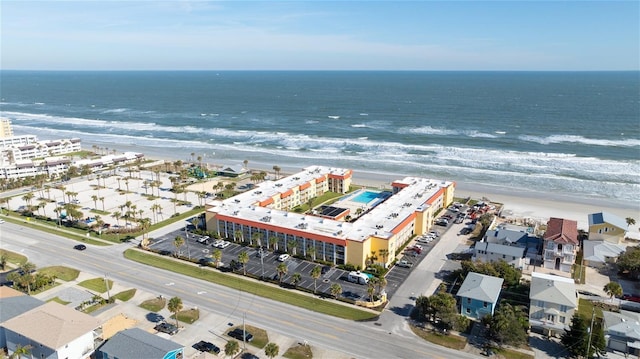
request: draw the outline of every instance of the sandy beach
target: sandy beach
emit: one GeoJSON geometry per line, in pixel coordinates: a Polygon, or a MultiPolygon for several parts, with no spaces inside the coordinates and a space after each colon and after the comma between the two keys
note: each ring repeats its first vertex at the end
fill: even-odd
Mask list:
{"type": "MultiPolygon", "coordinates": [[[[640,223],[640,202],[631,203],[603,198],[578,198],[569,194],[543,193],[503,187],[487,184],[470,183],[462,181],[456,181],[456,197],[479,199],[486,198],[491,201],[504,204],[503,215],[515,218],[527,218],[545,222],[551,217],[556,217],[574,220],[578,222],[578,228],[587,230],[588,226],[588,214],[605,211],[623,218],[631,217],[640,223]]],[[[390,188],[390,182],[407,176],[401,173],[396,174],[380,173],[353,168],[354,172],[353,183],[377,188],[390,188]]],[[[183,153],[189,150],[173,151],[144,147],[131,146],[126,148],[121,146],[118,150],[141,152],[149,159],[174,161],[178,160],[187,161],[183,153]]],[[[258,170],[273,174],[273,164],[258,163],[250,161],[247,166],[252,170],[258,170]]],[[[242,165],[240,161],[234,163],[205,157],[204,162],[211,166],[219,166],[242,165]]],[[[306,165],[302,165],[298,168],[281,166],[281,176],[299,171],[306,165]]],[[[83,143],[83,148],[90,150],[93,144],[83,143]]],[[[638,232],[639,228],[630,228],[631,231],[638,232]]],[[[217,179],[210,184],[218,183],[217,179]]],[[[205,189],[211,186],[205,184],[205,189]]],[[[451,180],[446,177],[442,180],[451,180]]]]}

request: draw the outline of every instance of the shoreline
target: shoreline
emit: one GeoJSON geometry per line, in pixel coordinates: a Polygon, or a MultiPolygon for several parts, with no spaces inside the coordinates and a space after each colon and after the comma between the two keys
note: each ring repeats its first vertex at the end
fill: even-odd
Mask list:
{"type": "MultiPolygon", "coordinates": [[[[455,197],[459,198],[488,199],[493,202],[504,204],[503,214],[508,214],[513,218],[528,218],[545,222],[551,217],[558,217],[577,221],[579,229],[588,230],[588,214],[605,211],[625,219],[630,216],[640,223],[640,203],[625,202],[606,198],[600,198],[578,197],[560,193],[528,191],[524,189],[499,187],[495,185],[460,181],[456,181],[455,197]]],[[[354,184],[377,188],[390,188],[391,181],[410,176],[405,174],[395,174],[383,173],[352,168],[354,172],[353,177],[354,184]]],[[[176,160],[189,161],[181,156],[183,149],[172,153],[167,149],[158,149],[154,151],[149,147],[129,146],[120,146],[119,151],[133,151],[143,153],[146,159],[176,161],[176,160]]],[[[203,162],[210,166],[242,165],[242,161],[231,161],[216,157],[219,161],[210,161],[214,158],[204,158],[203,162]]],[[[248,165],[249,169],[264,171],[272,175],[273,165],[257,162],[249,161],[248,165]]],[[[297,172],[307,166],[303,165],[297,167],[289,165],[281,166],[281,176],[297,172]]],[[[82,147],[90,151],[93,144],[83,142],[82,147]]],[[[635,231],[639,228],[632,227],[629,231],[635,231]]],[[[446,178],[442,180],[451,180],[446,178]]]]}

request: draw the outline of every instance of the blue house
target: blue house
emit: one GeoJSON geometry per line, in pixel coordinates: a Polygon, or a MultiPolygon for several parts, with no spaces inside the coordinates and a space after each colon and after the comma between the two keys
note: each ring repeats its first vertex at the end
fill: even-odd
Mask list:
{"type": "Polygon", "coordinates": [[[154,358],[161,359],[182,359],[184,355],[184,347],[180,344],[150,333],[138,328],[132,328],[118,332],[99,348],[96,358],[101,359],[113,359],[111,358],[124,359],[154,358]]]}
{"type": "Polygon", "coordinates": [[[461,314],[472,319],[480,319],[487,315],[493,315],[500,293],[504,280],[501,278],[470,272],[467,275],[457,294],[460,306],[461,314]]]}

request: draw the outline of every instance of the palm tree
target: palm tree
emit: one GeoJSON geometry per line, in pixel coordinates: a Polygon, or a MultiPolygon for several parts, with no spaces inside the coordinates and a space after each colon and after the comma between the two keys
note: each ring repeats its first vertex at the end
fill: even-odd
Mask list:
{"type": "Polygon", "coordinates": [[[141,244],[143,248],[147,248],[149,240],[148,235],[148,231],[151,225],[151,219],[147,218],[141,218],[139,221],[141,227],[143,232],[143,237],[142,242],[141,244]]]}
{"type": "Polygon", "coordinates": [[[245,159],[244,161],[243,159],[243,165],[245,170],[249,169],[248,168],[248,165],[249,161],[245,159]]]}
{"type": "Polygon", "coordinates": [[[173,313],[176,320],[176,327],[179,327],[178,318],[178,312],[180,312],[183,308],[183,304],[181,298],[177,297],[174,297],[169,300],[167,308],[171,313],[173,313]]]}
{"type": "Polygon", "coordinates": [[[102,203],[102,210],[105,211],[105,197],[99,197],[99,199],[102,203]]]}
{"type": "Polygon", "coordinates": [[[278,275],[279,282],[281,285],[283,277],[287,274],[288,270],[288,267],[286,263],[283,262],[279,264],[278,265],[276,268],[278,275]]]}
{"type": "Polygon", "coordinates": [[[25,204],[29,207],[31,206],[31,202],[34,197],[34,194],[30,192],[26,194],[21,198],[27,203],[25,204]]]}
{"type": "Polygon", "coordinates": [[[183,244],[184,246],[185,240],[180,236],[176,236],[174,240],[174,245],[176,248],[177,252],[177,256],[181,255],[180,254],[180,249],[183,244]]]}
{"type": "Polygon", "coordinates": [[[297,272],[292,275],[292,283],[294,287],[297,287],[298,283],[301,281],[302,277],[301,273],[297,272]]]}
{"type": "Polygon", "coordinates": [[[122,213],[118,211],[114,212],[113,211],[112,215],[116,220],[118,227],[119,225],[119,220],[122,216],[122,213]]]}
{"type": "Polygon", "coordinates": [[[337,299],[340,294],[342,293],[342,287],[337,283],[333,283],[330,288],[330,292],[332,296],[337,299]]]}
{"type": "Polygon", "coordinates": [[[377,281],[378,290],[378,294],[381,295],[388,282],[387,281],[385,277],[379,277],[377,281]]]}
{"type": "MultiPolygon", "coordinates": [[[[261,246],[261,240],[262,234],[259,232],[254,232],[251,237],[252,239],[256,241],[257,245],[256,243],[257,246],[261,246]]],[[[250,245],[253,245],[253,243],[250,243],[250,245]]]]}
{"type": "Polygon", "coordinates": [[[294,257],[296,254],[296,249],[297,241],[293,239],[288,241],[287,242],[287,252],[291,252],[291,253],[294,257]]]}
{"type": "Polygon", "coordinates": [[[636,222],[634,218],[630,217],[628,217],[625,219],[628,226],[636,225],[635,224],[636,222]]]}
{"type": "Polygon", "coordinates": [[[277,245],[278,241],[278,237],[274,236],[273,236],[269,238],[269,246],[272,247],[273,250],[276,251],[278,250],[277,245]]]}
{"type": "Polygon", "coordinates": [[[215,262],[216,268],[218,268],[222,257],[222,253],[220,249],[216,249],[212,254],[212,258],[213,258],[215,262]]]}
{"type": "Polygon", "coordinates": [[[310,274],[311,276],[314,280],[314,293],[316,293],[317,289],[317,280],[321,275],[321,267],[319,266],[314,266],[314,268],[312,269],[310,274]]]}
{"type": "Polygon", "coordinates": [[[196,231],[198,228],[198,226],[199,222],[200,222],[198,217],[194,217],[191,222],[191,223],[194,227],[196,231]]]}
{"type": "Polygon", "coordinates": [[[387,249],[380,249],[378,252],[379,254],[383,259],[385,267],[386,267],[388,255],[389,255],[389,250],[387,249]]]}
{"type": "Polygon", "coordinates": [[[96,195],[92,195],[91,197],[94,202],[94,208],[98,209],[97,208],[97,206],[98,196],[96,195]]]}
{"type": "Polygon", "coordinates": [[[35,264],[34,264],[30,262],[26,262],[20,266],[20,269],[23,274],[22,275],[22,279],[24,284],[26,284],[28,292],[26,293],[30,294],[30,289],[31,285],[34,281],[34,276],[33,278],[32,272],[34,272],[36,268],[35,264]]]}
{"type": "Polygon", "coordinates": [[[6,268],[6,266],[8,261],[8,257],[5,253],[1,253],[3,254],[0,254],[0,267],[3,272],[6,268]]]}
{"type": "Polygon", "coordinates": [[[32,346],[28,344],[23,346],[19,344],[17,344],[13,352],[9,357],[11,359],[18,359],[24,357],[29,357],[31,356],[31,352],[32,346]]]}
{"type": "Polygon", "coordinates": [[[370,279],[367,285],[367,294],[368,294],[370,298],[370,302],[372,302],[372,304],[374,300],[374,296],[376,285],[373,280],[373,278],[370,279]]]}
{"type": "Polygon", "coordinates": [[[240,347],[238,342],[235,340],[229,340],[225,345],[224,349],[225,353],[225,357],[226,356],[234,357],[240,350],[240,347]]]}
{"type": "Polygon", "coordinates": [[[610,282],[604,286],[603,290],[609,295],[611,300],[615,296],[617,297],[622,295],[623,294],[623,290],[620,284],[616,282],[610,282]]]}
{"type": "Polygon", "coordinates": [[[237,242],[238,238],[242,239],[243,236],[243,232],[241,230],[237,230],[235,231],[234,232],[234,242],[237,242]]]}
{"type": "Polygon", "coordinates": [[[276,357],[279,353],[279,347],[276,343],[270,342],[272,343],[268,343],[265,347],[265,355],[270,358],[272,359],[276,357]]]}
{"type": "Polygon", "coordinates": [[[276,177],[276,179],[278,179],[281,169],[279,166],[275,165],[272,167],[275,173],[276,177]]]}
{"type": "Polygon", "coordinates": [[[243,268],[243,272],[246,277],[246,264],[249,260],[249,256],[247,252],[246,251],[242,251],[238,256],[238,261],[242,264],[243,268]]]}
{"type": "Polygon", "coordinates": [[[317,260],[316,259],[316,248],[314,247],[308,247],[307,250],[307,255],[309,255],[311,256],[313,261],[317,260]]]}

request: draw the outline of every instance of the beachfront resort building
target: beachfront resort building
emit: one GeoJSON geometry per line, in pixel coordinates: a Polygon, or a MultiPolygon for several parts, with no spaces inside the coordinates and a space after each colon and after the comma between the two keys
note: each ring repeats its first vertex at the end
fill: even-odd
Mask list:
{"type": "Polygon", "coordinates": [[[556,270],[567,273],[571,273],[572,267],[575,261],[579,247],[578,233],[576,221],[559,218],[550,218],[547,224],[547,228],[543,236],[544,244],[544,268],[556,270]]]}
{"type": "Polygon", "coordinates": [[[455,182],[412,177],[393,182],[391,190],[377,190],[363,189],[350,193],[331,205],[321,206],[309,214],[290,212],[296,207],[327,192],[346,194],[350,191],[353,170],[320,166],[310,166],[300,172],[276,181],[266,181],[251,190],[225,200],[215,200],[207,203],[206,214],[207,230],[217,232],[220,236],[261,246],[269,245],[276,250],[339,264],[349,263],[363,268],[371,262],[387,266],[393,261],[403,245],[415,235],[425,233],[431,228],[436,212],[453,202],[455,182]]]}
{"type": "Polygon", "coordinates": [[[588,236],[589,240],[601,240],[615,244],[619,244],[623,241],[628,230],[628,226],[625,220],[617,216],[607,212],[600,212],[598,213],[588,214],[589,232],[588,236]]]}
{"type": "Polygon", "coordinates": [[[537,272],[533,272],[530,287],[530,300],[529,321],[532,329],[540,331],[546,335],[552,336],[563,333],[568,330],[573,316],[578,307],[578,295],[575,283],[573,279],[547,274],[537,272]]]}

